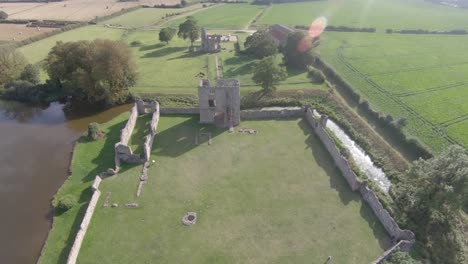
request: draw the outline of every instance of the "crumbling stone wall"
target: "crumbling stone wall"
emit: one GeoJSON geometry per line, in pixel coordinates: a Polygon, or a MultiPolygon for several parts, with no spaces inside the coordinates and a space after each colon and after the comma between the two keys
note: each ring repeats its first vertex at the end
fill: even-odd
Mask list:
{"type": "Polygon", "coordinates": [[[161,108],[160,109],[160,113],[163,114],[171,115],[186,114],[199,114],[199,109],[198,107],[188,108],[179,108],[163,107],[161,108]]]}
{"type": "Polygon", "coordinates": [[[92,217],[101,193],[99,190],[99,186],[102,180],[99,176],[96,176],[92,186],[93,193],[87,209],[83,219],[80,225],[80,227],[76,236],[74,242],[67,259],[67,264],[75,264],[82,244],[84,238],[92,217]]]}
{"type": "Polygon", "coordinates": [[[336,165],[340,170],[353,191],[359,191],[364,201],[366,201],[389,235],[394,242],[401,241],[407,241],[399,245],[405,245],[400,249],[404,250],[408,250],[414,242],[415,237],[414,233],[408,230],[401,230],[393,218],[383,206],[373,191],[368,187],[366,182],[361,182],[351,169],[346,158],[341,155],[333,140],[325,129],[327,120],[326,116],[322,115],[320,121],[315,119],[313,115],[313,111],[310,107],[305,110],[305,117],[332,157],[336,165]]]}
{"type": "Polygon", "coordinates": [[[249,110],[242,110],[239,116],[243,119],[262,119],[281,118],[285,118],[302,117],[304,114],[304,108],[298,107],[294,108],[276,109],[271,109],[249,110]]]}
{"type": "Polygon", "coordinates": [[[409,241],[403,240],[401,240],[389,249],[388,250],[384,252],[384,254],[374,261],[373,260],[372,264],[379,264],[383,263],[383,261],[389,258],[394,252],[398,250],[406,252],[408,252],[411,247],[413,243],[409,241]]]}

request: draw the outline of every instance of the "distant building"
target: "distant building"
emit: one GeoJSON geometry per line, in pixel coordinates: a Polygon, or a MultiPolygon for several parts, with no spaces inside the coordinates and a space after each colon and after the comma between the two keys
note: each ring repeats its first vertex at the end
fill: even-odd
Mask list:
{"type": "Polygon", "coordinates": [[[222,36],[217,34],[211,35],[207,34],[205,29],[201,27],[201,51],[204,52],[209,53],[220,52],[221,50],[221,40],[222,36]]]}
{"type": "Polygon", "coordinates": [[[270,26],[269,31],[275,42],[279,47],[283,47],[285,46],[287,41],[288,35],[294,32],[294,30],[288,27],[282,25],[276,24],[270,26]]]}
{"type": "Polygon", "coordinates": [[[199,83],[198,91],[200,118],[200,123],[207,124],[214,124],[219,127],[229,128],[240,124],[240,84],[238,80],[225,80],[221,79],[216,81],[216,86],[212,87],[209,80],[203,79],[199,83]]]}

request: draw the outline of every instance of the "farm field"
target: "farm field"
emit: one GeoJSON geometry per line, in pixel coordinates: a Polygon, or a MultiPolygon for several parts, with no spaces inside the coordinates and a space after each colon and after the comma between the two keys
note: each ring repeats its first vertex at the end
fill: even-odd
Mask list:
{"type": "MultiPolygon", "coordinates": [[[[200,25],[209,29],[246,29],[251,21],[255,18],[255,16],[263,10],[264,6],[245,4],[227,4],[223,5],[219,5],[218,7],[210,8],[206,10],[203,10],[192,15],[194,18],[198,20],[200,25]]],[[[179,24],[185,21],[185,18],[181,18],[169,22],[164,24],[163,26],[178,27],[179,24]]]]}
{"type": "Polygon", "coordinates": [[[19,41],[47,32],[48,32],[56,30],[60,30],[61,29],[53,28],[40,28],[40,30],[39,30],[35,27],[28,27],[27,28],[25,24],[0,24],[0,41],[19,41]]]}
{"type": "Polygon", "coordinates": [[[320,51],[321,57],[354,87],[370,104],[372,108],[380,112],[392,115],[394,119],[404,118],[409,121],[405,129],[409,134],[419,139],[432,149],[437,151],[451,143],[458,143],[468,148],[468,105],[466,99],[468,95],[468,55],[465,51],[468,40],[468,36],[402,35],[398,34],[334,33],[325,33],[321,39],[320,51]]]}
{"type": "Polygon", "coordinates": [[[141,198],[134,198],[141,167],[125,166],[118,176],[105,179],[99,187],[103,194],[111,192],[109,203],[119,203],[119,208],[103,208],[104,196],[100,198],[80,252],[78,263],[166,263],[242,263],[312,263],[323,263],[330,254],[336,263],[369,263],[379,256],[388,246],[388,238],[369,208],[361,200],[359,194],[353,193],[333,164],[325,149],[302,119],[279,121],[245,121],[241,125],[258,130],[258,135],[230,134],[212,127],[199,125],[196,117],[163,117],[160,121],[152,153],[156,163],[149,168],[149,182],[144,186],[141,198]],[[212,133],[212,144],[194,145],[195,130],[212,133]],[[197,211],[197,223],[191,227],[181,225],[181,218],[186,211],[197,211]],[[123,205],[130,202],[139,202],[139,209],[126,209],[123,205]]]}
{"type": "Polygon", "coordinates": [[[378,31],[383,32],[388,28],[395,29],[417,29],[440,30],[468,29],[468,10],[464,9],[434,4],[421,0],[397,0],[393,1],[381,0],[368,1],[368,0],[331,0],[327,1],[321,1],[297,3],[279,4],[274,4],[269,10],[256,24],[274,24],[278,23],[291,26],[300,25],[310,25],[314,19],[321,16],[325,16],[328,20],[328,25],[355,27],[375,27],[378,31]]]}
{"type": "Polygon", "coordinates": [[[192,5],[185,8],[143,8],[121,15],[105,21],[99,24],[104,24],[121,25],[125,27],[140,27],[154,23],[159,21],[164,18],[165,14],[180,13],[190,11],[197,9],[202,8],[201,3],[196,5],[192,5]]]}

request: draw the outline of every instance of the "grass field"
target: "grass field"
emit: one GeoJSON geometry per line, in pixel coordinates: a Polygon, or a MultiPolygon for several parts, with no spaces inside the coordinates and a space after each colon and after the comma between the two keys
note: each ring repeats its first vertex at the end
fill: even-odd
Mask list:
{"type": "Polygon", "coordinates": [[[54,30],[58,30],[55,28],[40,28],[40,30],[39,30],[35,27],[28,27],[24,24],[0,24],[0,41],[19,41],[47,32],[53,31],[54,30]]]}
{"type": "Polygon", "coordinates": [[[78,263],[283,263],[323,263],[330,254],[336,263],[369,263],[381,254],[388,245],[387,235],[369,209],[361,200],[358,194],[351,191],[345,181],[336,169],[326,151],[303,120],[242,122],[242,126],[257,129],[258,135],[229,134],[225,131],[199,125],[196,117],[161,117],[152,156],[157,162],[149,168],[149,181],[139,199],[134,197],[141,167],[124,167],[119,176],[106,179],[99,187],[103,193],[111,192],[110,203],[119,203],[118,209],[102,208],[103,198],[99,201],[79,256],[78,263]],[[195,129],[212,132],[212,145],[205,144],[194,146],[195,129]],[[181,224],[181,218],[186,211],[197,211],[198,219],[194,226],[186,227],[181,224]],[[127,210],[123,205],[130,202],[139,202],[140,208],[127,210]]]}
{"type": "Polygon", "coordinates": [[[445,36],[354,33],[350,34],[326,33],[321,40],[320,51],[322,58],[332,66],[361,94],[368,100],[373,108],[381,112],[391,114],[395,119],[405,118],[409,121],[406,130],[412,135],[420,139],[434,150],[439,150],[451,143],[457,142],[468,148],[468,106],[466,99],[468,95],[468,55],[465,51],[468,36],[445,36]]]}
{"type": "MultiPolygon", "coordinates": [[[[264,7],[262,6],[246,4],[227,4],[223,5],[198,12],[192,16],[198,20],[200,25],[209,29],[246,29],[250,22],[254,19],[256,15],[262,11],[264,7]]],[[[178,27],[179,24],[185,21],[185,18],[181,18],[169,22],[163,25],[165,27],[167,26],[178,27]]]]}
{"type": "Polygon", "coordinates": [[[164,18],[167,14],[180,13],[189,11],[200,8],[202,7],[201,3],[196,5],[192,5],[185,8],[142,8],[105,21],[100,24],[106,24],[121,25],[127,27],[140,27],[152,24],[157,22],[164,18]]]}
{"type": "Polygon", "coordinates": [[[91,192],[90,187],[96,175],[114,166],[114,144],[120,139],[120,130],[124,127],[129,115],[127,112],[100,127],[106,132],[106,139],[90,142],[83,138],[80,143],[76,145],[74,156],[72,163],[72,174],[65,182],[59,190],[56,196],[60,197],[67,194],[71,194],[79,199],[79,205],[64,213],[56,212],[54,216],[53,225],[38,263],[43,264],[49,264],[66,263],[67,257],[91,196],[91,192]]]}
{"type": "Polygon", "coordinates": [[[373,27],[382,32],[387,28],[396,29],[424,29],[437,30],[468,29],[468,10],[439,5],[430,3],[423,0],[396,0],[392,1],[382,0],[330,0],[326,1],[321,1],[300,3],[274,4],[270,10],[258,21],[258,24],[273,24],[277,23],[284,24],[291,26],[298,25],[310,25],[315,18],[322,16],[328,17],[328,25],[356,27],[373,27]]]}

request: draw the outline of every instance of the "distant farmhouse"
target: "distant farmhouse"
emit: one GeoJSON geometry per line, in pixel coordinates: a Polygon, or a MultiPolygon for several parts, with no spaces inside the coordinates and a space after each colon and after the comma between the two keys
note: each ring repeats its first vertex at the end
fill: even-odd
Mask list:
{"type": "Polygon", "coordinates": [[[290,28],[283,25],[276,24],[270,26],[269,31],[275,42],[279,47],[283,47],[286,45],[287,39],[289,34],[294,32],[294,30],[290,28]]]}

